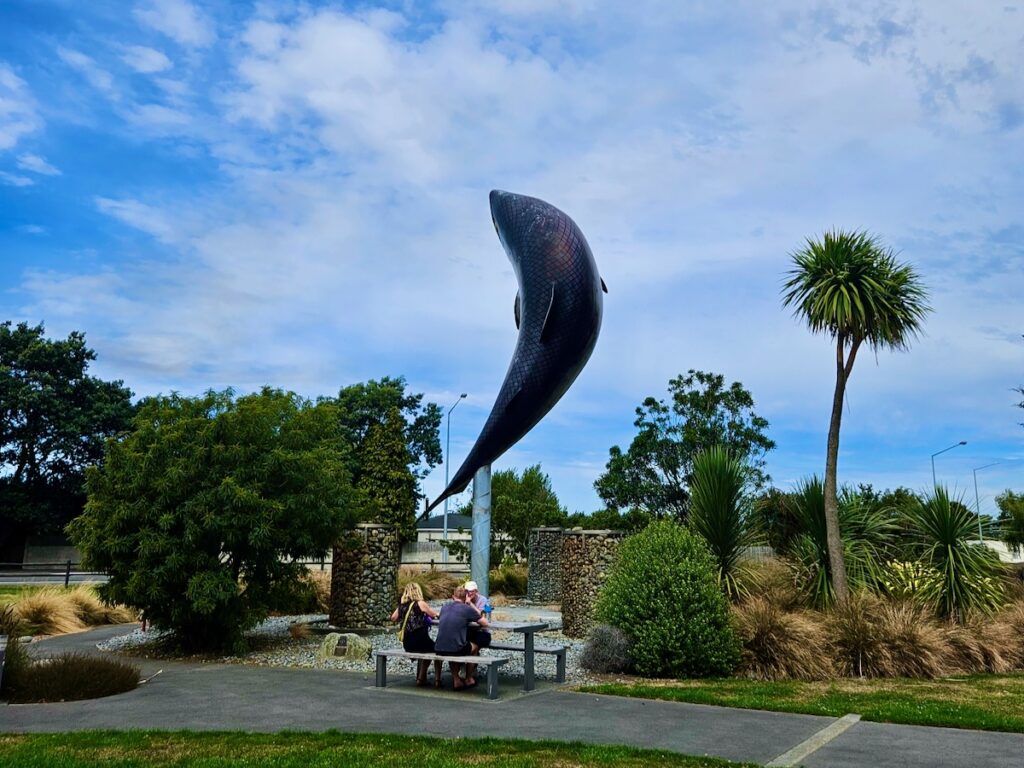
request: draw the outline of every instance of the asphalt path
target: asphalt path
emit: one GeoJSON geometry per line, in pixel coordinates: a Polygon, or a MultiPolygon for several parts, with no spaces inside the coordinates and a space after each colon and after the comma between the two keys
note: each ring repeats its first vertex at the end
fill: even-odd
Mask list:
{"type": "MultiPolygon", "coordinates": [[[[0,732],[55,732],[94,729],[184,729],[271,732],[281,730],[380,732],[445,736],[488,736],[628,745],[765,763],[792,752],[801,754],[800,765],[839,768],[870,765],[933,768],[969,766],[981,768],[1024,765],[1024,735],[857,722],[823,744],[815,735],[836,730],[836,718],[748,710],[575,693],[549,682],[530,695],[520,693],[517,680],[503,681],[501,700],[489,702],[481,688],[465,693],[415,688],[410,668],[389,669],[389,688],[374,689],[372,675],[336,671],[138,660],[144,677],[161,673],[132,692],[102,699],[68,703],[0,706],[0,732]]],[[[48,656],[67,650],[94,652],[96,642],[126,631],[123,626],[64,636],[30,644],[33,656],[48,656]]]]}

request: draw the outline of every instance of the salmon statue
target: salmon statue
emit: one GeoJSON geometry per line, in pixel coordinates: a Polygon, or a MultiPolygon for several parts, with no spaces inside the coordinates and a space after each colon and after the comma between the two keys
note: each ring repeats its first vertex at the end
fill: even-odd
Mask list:
{"type": "Polygon", "coordinates": [[[426,509],[427,513],[447,498],[464,490],[479,468],[491,464],[541,420],[563,396],[590,358],[600,331],[603,309],[603,292],[607,292],[586,239],[572,219],[562,211],[537,198],[496,190],[490,192],[491,216],[497,235],[514,269],[519,288],[513,309],[519,336],[508,371],[489,416],[472,449],[444,491],[426,509]]]}

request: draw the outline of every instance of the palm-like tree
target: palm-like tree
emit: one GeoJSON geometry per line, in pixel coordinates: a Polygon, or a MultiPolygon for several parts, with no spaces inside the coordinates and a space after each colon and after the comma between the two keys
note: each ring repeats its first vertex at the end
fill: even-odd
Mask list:
{"type": "Polygon", "coordinates": [[[746,494],[748,471],[743,462],[733,456],[725,446],[715,445],[697,454],[693,461],[693,477],[690,487],[689,525],[705,539],[718,566],[719,581],[728,598],[735,600],[744,596],[747,591],[743,583],[743,559],[750,547],[757,545],[762,541],[755,528],[750,499],[746,494]]]}
{"type": "Polygon", "coordinates": [[[836,231],[825,233],[821,240],[808,239],[804,247],[792,254],[793,265],[783,286],[783,306],[795,308],[795,313],[806,321],[812,332],[827,333],[836,343],[836,380],[828,439],[824,481],[825,513],[831,571],[836,598],[841,603],[847,600],[849,592],[839,528],[837,492],[837,465],[842,408],[847,384],[859,349],[866,344],[874,350],[887,349],[904,350],[919,333],[922,321],[930,309],[927,303],[927,292],[912,266],[897,261],[893,252],[883,247],[877,239],[864,231],[836,231]]]}

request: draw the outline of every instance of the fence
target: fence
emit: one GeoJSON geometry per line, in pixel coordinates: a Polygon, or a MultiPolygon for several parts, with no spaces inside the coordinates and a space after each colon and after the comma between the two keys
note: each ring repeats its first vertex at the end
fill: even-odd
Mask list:
{"type": "Polygon", "coordinates": [[[73,578],[77,580],[83,580],[89,577],[96,577],[100,579],[106,579],[107,575],[102,572],[80,570],[80,563],[75,563],[70,560],[59,562],[7,563],[0,562],[0,583],[37,582],[51,580],[62,580],[65,587],[69,586],[73,578]]]}

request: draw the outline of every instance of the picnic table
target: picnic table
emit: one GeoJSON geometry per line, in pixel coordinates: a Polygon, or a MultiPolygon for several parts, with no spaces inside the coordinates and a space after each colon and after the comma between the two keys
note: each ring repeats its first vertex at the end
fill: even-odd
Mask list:
{"type": "Polygon", "coordinates": [[[549,622],[537,621],[515,621],[493,620],[488,622],[488,629],[504,631],[523,635],[523,648],[501,644],[492,644],[492,647],[501,647],[507,650],[522,650],[524,654],[524,676],[523,691],[531,691],[535,689],[535,649],[534,634],[551,628],[549,622]]]}

